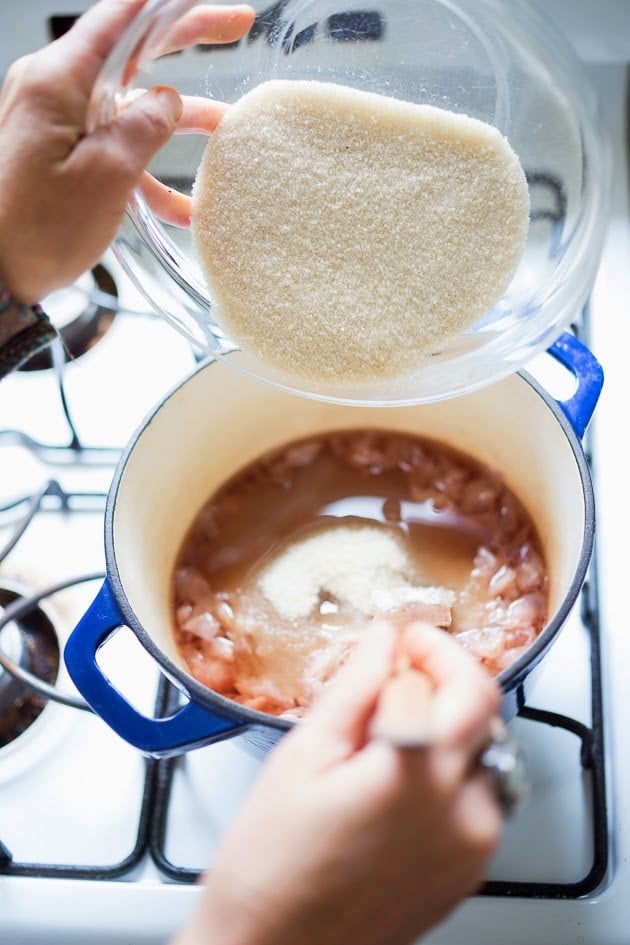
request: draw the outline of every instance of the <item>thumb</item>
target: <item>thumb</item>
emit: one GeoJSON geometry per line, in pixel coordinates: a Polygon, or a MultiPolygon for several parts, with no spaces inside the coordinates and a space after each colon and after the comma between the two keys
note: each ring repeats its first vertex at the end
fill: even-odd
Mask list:
{"type": "Polygon", "coordinates": [[[156,86],[135,99],[119,114],[110,127],[110,133],[124,153],[127,166],[137,179],[154,155],[171,137],[182,114],[183,106],[179,93],[171,86],[156,86]]]}
{"type": "Polygon", "coordinates": [[[84,160],[88,150],[93,151],[96,166],[102,165],[104,160],[114,170],[121,183],[129,189],[136,185],[142,173],[155,154],[172,136],[183,109],[181,98],[176,90],[168,86],[156,86],[131,101],[109,124],[100,126],[81,142],[84,160]]]}

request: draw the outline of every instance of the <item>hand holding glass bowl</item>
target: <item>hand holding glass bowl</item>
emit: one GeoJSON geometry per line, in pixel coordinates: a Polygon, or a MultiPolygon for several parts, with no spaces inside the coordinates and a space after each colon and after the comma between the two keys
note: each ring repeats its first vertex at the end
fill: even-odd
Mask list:
{"type": "Polygon", "coordinates": [[[157,155],[131,203],[114,248],[129,274],[152,305],[204,352],[222,358],[235,369],[289,391],[311,397],[350,404],[399,405],[434,401],[478,389],[518,370],[537,353],[547,348],[578,314],[591,289],[597,267],[604,219],[605,158],[594,96],[577,58],[557,31],[526,4],[465,0],[455,5],[438,0],[393,0],[382,10],[354,2],[290,0],[269,6],[256,2],[254,24],[242,40],[224,45],[197,45],[176,54],[171,53],[173,24],[195,5],[189,0],[153,0],[142,9],[111,53],[96,84],[89,113],[92,126],[105,123],[142,89],[158,83],[173,85],[186,98],[180,130],[157,155]],[[269,79],[315,79],[437,107],[479,119],[499,129],[515,151],[527,176],[531,207],[529,234],[520,264],[504,296],[470,328],[455,337],[415,370],[387,380],[349,384],[342,378],[316,385],[270,364],[254,352],[241,350],[217,320],[217,308],[201,269],[188,228],[191,189],[210,133],[228,105],[269,79]]]}

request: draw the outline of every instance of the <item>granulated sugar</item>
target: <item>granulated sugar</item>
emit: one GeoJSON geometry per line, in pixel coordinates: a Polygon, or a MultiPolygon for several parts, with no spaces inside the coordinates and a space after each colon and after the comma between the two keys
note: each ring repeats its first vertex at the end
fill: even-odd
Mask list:
{"type": "Polygon", "coordinates": [[[278,615],[290,620],[307,617],[320,603],[332,598],[343,610],[348,608],[366,618],[375,613],[390,611],[412,602],[432,604],[452,604],[455,595],[446,589],[419,586],[408,551],[400,536],[378,524],[346,525],[337,521],[319,528],[312,534],[294,540],[268,563],[257,577],[257,584],[278,615]]]}
{"type": "Polygon", "coordinates": [[[526,179],[517,156],[497,129],[471,117],[328,83],[309,81],[270,81],[258,86],[230,107],[207,145],[193,189],[192,237],[216,307],[216,318],[236,343],[279,368],[319,383],[331,379],[352,383],[399,376],[420,364],[450,339],[464,331],[494,306],[508,287],[522,254],[528,227],[529,201],[526,179]]]}

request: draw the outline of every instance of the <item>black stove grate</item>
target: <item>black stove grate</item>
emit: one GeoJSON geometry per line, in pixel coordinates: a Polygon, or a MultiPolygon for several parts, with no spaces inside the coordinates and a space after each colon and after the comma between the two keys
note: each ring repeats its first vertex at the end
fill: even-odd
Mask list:
{"type": "MultiPolygon", "coordinates": [[[[9,848],[0,840],[0,875],[47,878],[94,880],[112,880],[128,874],[143,861],[149,847],[150,825],[155,804],[152,773],[155,762],[147,760],[146,764],[147,774],[139,801],[140,803],[136,835],[129,837],[132,847],[128,855],[116,862],[106,865],[20,862],[15,860],[9,848]]],[[[95,809],[94,816],[100,816],[99,810],[95,809]]]]}
{"type": "Polygon", "coordinates": [[[582,591],[581,618],[589,636],[591,651],[591,697],[592,727],[587,726],[570,717],[554,712],[525,706],[519,712],[519,717],[538,724],[561,728],[577,737],[581,744],[580,759],[582,770],[590,775],[593,856],[591,867],[579,881],[563,883],[496,880],[487,882],[480,891],[480,895],[546,899],[576,899],[587,895],[597,889],[604,879],[608,868],[609,853],[608,834],[608,813],[606,793],[602,699],[599,612],[596,602],[596,565],[593,569],[593,579],[586,582],[582,591]]]}

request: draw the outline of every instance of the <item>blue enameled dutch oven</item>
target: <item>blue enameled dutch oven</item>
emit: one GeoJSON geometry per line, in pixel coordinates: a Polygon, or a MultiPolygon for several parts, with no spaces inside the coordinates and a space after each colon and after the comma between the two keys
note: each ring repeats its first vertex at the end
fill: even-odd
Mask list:
{"type": "Polygon", "coordinates": [[[566,400],[557,401],[524,371],[491,385],[455,398],[417,406],[359,407],[305,399],[249,378],[218,361],[201,366],[162,401],[136,433],[121,459],[108,497],[105,526],[106,578],[93,603],[69,637],[64,656],[70,675],[87,702],[119,735],[146,754],[164,756],[235,736],[243,736],[245,748],[262,755],[293,723],[241,706],[205,688],[185,670],[174,647],[170,601],[171,576],[179,547],[198,510],[211,494],[240,468],[274,447],[317,433],[348,428],[390,429],[432,437],[457,447],[501,472],[535,519],[543,542],[550,575],[550,614],[547,626],[524,655],[499,677],[504,694],[503,713],[508,719],[517,712],[543,658],[559,634],[580,592],[591,556],[594,533],[594,505],[591,478],[581,441],[604,383],[601,367],[587,348],[569,334],[562,335],[549,351],[575,378],[574,393],[566,400]],[[183,704],[168,718],[148,718],[131,705],[99,666],[97,652],[121,626],[129,627],[163,672],[181,691],[183,704]]]}

